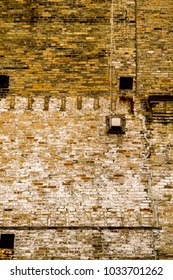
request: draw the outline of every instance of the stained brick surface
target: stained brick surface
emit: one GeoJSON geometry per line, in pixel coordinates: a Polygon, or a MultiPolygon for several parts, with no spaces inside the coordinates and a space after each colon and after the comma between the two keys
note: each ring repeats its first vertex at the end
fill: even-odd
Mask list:
{"type": "Polygon", "coordinates": [[[172,56],[172,0],[148,0],[146,6],[142,0],[120,1],[97,0],[55,1],[1,0],[0,75],[9,76],[9,87],[5,94],[1,91],[0,112],[0,233],[15,233],[14,250],[0,249],[0,259],[172,259],[173,251],[171,240],[173,216],[173,183],[172,168],[173,160],[172,133],[173,129],[172,114],[173,103],[172,98],[172,80],[173,71],[171,62],[172,56]],[[125,117],[125,134],[106,134],[106,116],[125,117]],[[120,89],[120,77],[133,77],[133,87],[129,89],[120,89]],[[156,99],[159,95],[166,96],[166,100],[156,99]]]}

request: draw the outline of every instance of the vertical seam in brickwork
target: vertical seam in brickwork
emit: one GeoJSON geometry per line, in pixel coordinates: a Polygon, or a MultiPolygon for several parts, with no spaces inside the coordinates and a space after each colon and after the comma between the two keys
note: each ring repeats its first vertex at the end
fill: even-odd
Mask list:
{"type": "Polygon", "coordinates": [[[135,91],[137,96],[138,92],[138,34],[137,30],[138,32],[137,17],[137,10],[138,12],[137,0],[135,0],[135,41],[136,57],[136,82],[135,91]]]}
{"type": "Polygon", "coordinates": [[[110,90],[111,100],[111,104],[112,104],[114,99],[114,95],[112,91],[112,67],[113,51],[113,42],[114,26],[114,0],[112,0],[111,4],[110,19],[110,30],[111,28],[110,33],[110,60],[109,65],[110,63],[109,67],[110,67],[109,71],[110,79],[109,77],[110,81],[110,90]]]}
{"type": "Polygon", "coordinates": [[[152,183],[152,179],[153,175],[151,169],[150,171],[150,166],[148,169],[149,174],[148,177],[149,175],[148,184],[149,196],[150,196],[152,203],[154,212],[154,216],[155,224],[157,228],[159,227],[158,212],[158,206],[155,199],[153,198],[150,191],[151,191],[152,183]]]}
{"type": "Polygon", "coordinates": [[[156,243],[156,237],[154,231],[152,231],[153,247],[154,253],[154,257],[156,261],[158,259],[157,255],[156,246],[155,241],[156,243]]]}
{"type": "Polygon", "coordinates": [[[150,166],[145,167],[145,161],[150,155],[151,146],[151,142],[148,137],[147,134],[148,131],[146,125],[146,120],[145,116],[141,115],[138,117],[141,119],[142,123],[143,135],[147,145],[146,148],[146,152],[144,156],[144,162],[143,167],[147,168],[148,176],[148,193],[149,197],[151,200],[152,205],[154,213],[154,220],[157,228],[159,226],[158,215],[157,207],[156,202],[156,200],[152,197],[151,193],[152,181],[152,170],[150,170],[150,166]]]}
{"type": "Polygon", "coordinates": [[[156,204],[156,200],[154,200],[155,204],[154,203],[155,210],[154,208],[155,214],[156,227],[159,227],[159,223],[158,214],[158,204],[156,204]]]}

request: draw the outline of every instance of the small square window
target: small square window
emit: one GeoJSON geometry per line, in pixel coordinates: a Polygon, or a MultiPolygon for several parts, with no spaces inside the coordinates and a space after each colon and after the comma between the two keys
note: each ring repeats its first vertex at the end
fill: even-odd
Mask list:
{"type": "Polygon", "coordinates": [[[120,84],[119,88],[123,90],[124,89],[132,89],[133,87],[133,78],[131,77],[120,77],[120,84]]]}
{"type": "Polygon", "coordinates": [[[0,75],[0,89],[8,89],[9,85],[9,76],[4,75],[0,75]]]}
{"type": "Polygon", "coordinates": [[[3,249],[13,249],[14,247],[14,239],[15,235],[13,234],[0,234],[0,248],[3,249]]]}

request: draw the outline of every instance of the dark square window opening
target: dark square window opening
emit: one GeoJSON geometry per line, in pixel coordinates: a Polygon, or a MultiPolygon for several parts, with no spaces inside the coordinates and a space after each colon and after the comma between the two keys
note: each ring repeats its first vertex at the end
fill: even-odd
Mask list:
{"type": "Polygon", "coordinates": [[[0,75],[0,89],[8,89],[9,87],[9,76],[4,75],[0,75]]]}
{"type": "Polygon", "coordinates": [[[123,90],[124,89],[132,89],[133,87],[133,78],[131,77],[120,77],[120,83],[119,88],[123,90]]]}
{"type": "Polygon", "coordinates": [[[0,234],[0,248],[3,249],[13,249],[14,247],[14,239],[15,235],[13,234],[0,234]]]}

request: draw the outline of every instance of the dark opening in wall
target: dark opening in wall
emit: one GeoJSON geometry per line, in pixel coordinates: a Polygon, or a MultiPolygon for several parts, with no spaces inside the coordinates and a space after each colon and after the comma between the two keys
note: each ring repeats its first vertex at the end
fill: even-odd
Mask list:
{"type": "Polygon", "coordinates": [[[0,234],[0,248],[3,249],[13,249],[14,247],[14,239],[15,235],[13,234],[0,234]]]}
{"type": "Polygon", "coordinates": [[[156,95],[151,95],[148,97],[147,104],[148,106],[146,110],[148,109],[150,113],[149,115],[148,113],[148,121],[151,122],[151,121],[154,122],[165,123],[163,124],[172,123],[173,121],[173,95],[169,95],[165,94],[160,95],[154,94],[156,95]]]}
{"type": "Polygon", "coordinates": [[[0,98],[6,97],[6,95],[9,89],[9,76],[5,75],[0,75],[0,98]]]}
{"type": "Polygon", "coordinates": [[[122,89],[132,89],[133,87],[133,78],[131,77],[120,77],[120,83],[119,88],[122,89]]]}
{"type": "Polygon", "coordinates": [[[8,89],[9,85],[9,76],[4,75],[0,75],[0,89],[8,89]]]}

